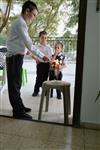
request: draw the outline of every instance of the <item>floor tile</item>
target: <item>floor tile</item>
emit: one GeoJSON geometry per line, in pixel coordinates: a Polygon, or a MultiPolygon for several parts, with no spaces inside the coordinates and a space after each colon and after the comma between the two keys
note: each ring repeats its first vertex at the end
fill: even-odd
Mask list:
{"type": "Polygon", "coordinates": [[[45,149],[46,145],[46,139],[44,140],[43,138],[39,138],[39,140],[36,136],[36,138],[31,137],[33,138],[21,138],[21,145],[20,150],[24,150],[27,149],[25,150],[36,149],[45,149]]]}
{"type": "Polygon", "coordinates": [[[93,130],[89,130],[87,128],[84,132],[85,138],[85,148],[89,148],[92,149],[90,148],[98,149],[99,148],[100,150],[100,131],[93,130]]]}
{"type": "Polygon", "coordinates": [[[11,135],[4,134],[0,134],[0,147],[1,149],[0,150],[18,150],[19,149],[21,144],[19,138],[19,137],[11,135]]]}
{"type": "Polygon", "coordinates": [[[83,150],[100,150],[100,147],[96,148],[97,147],[94,148],[90,147],[92,148],[86,148],[83,150]]]}
{"type": "Polygon", "coordinates": [[[54,142],[62,144],[69,144],[75,146],[79,146],[83,147],[84,145],[84,141],[83,130],[81,129],[76,129],[69,127],[65,128],[67,127],[56,127],[54,128],[53,129],[51,135],[49,139],[50,142],[54,142]]]}
{"type": "Polygon", "coordinates": [[[18,136],[29,138],[31,137],[35,139],[36,138],[40,138],[41,137],[45,139],[48,138],[50,133],[52,129],[53,128],[49,126],[51,125],[41,123],[31,122],[26,121],[24,125],[22,127],[21,125],[20,131],[15,134],[18,136]]]}
{"type": "Polygon", "coordinates": [[[69,145],[64,144],[60,145],[58,144],[57,146],[55,142],[55,144],[53,143],[48,144],[50,145],[46,145],[48,146],[44,149],[47,150],[84,150],[84,148],[82,147],[69,145]]]}
{"type": "Polygon", "coordinates": [[[1,117],[0,118],[0,150],[100,150],[100,131],[91,130],[75,128],[63,126],[56,125],[50,124],[42,123],[27,121],[20,120],[1,117]]]}
{"type": "Polygon", "coordinates": [[[14,135],[18,133],[19,132],[21,127],[24,126],[24,122],[19,120],[13,119],[3,118],[2,122],[1,120],[0,123],[0,131],[1,133],[12,134],[14,135]]]}

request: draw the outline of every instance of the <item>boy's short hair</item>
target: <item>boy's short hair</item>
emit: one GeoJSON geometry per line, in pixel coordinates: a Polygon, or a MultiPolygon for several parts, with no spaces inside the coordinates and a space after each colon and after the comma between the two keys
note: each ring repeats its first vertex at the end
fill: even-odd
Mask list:
{"type": "Polygon", "coordinates": [[[57,45],[61,45],[62,50],[63,48],[63,43],[59,41],[58,40],[55,44],[55,47],[57,45]]]}
{"type": "Polygon", "coordinates": [[[41,35],[47,35],[47,32],[46,31],[42,31],[39,33],[39,37],[41,37],[41,35]]]}
{"type": "Polygon", "coordinates": [[[22,7],[22,14],[27,10],[25,9],[29,9],[30,12],[34,10],[35,9],[38,11],[37,5],[33,2],[29,0],[25,2],[22,7]]]}

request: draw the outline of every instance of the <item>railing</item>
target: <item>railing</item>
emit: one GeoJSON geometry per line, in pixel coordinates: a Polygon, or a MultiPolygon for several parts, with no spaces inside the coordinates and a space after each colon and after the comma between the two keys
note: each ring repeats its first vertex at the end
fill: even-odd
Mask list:
{"type": "MultiPolygon", "coordinates": [[[[58,41],[62,42],[64,46],[64,49],[63,50],[66,55],[68,61],[69,60],[73,60],[71,61],[76,60],[76,56],[77,42],[77,38],[72,38],[71,36],[71,38],[57,37],[48,37],[48,42],[50,45],[50,46],[54,48],[55,43],[58,41]]],[[[33,39],[33,43],[36,44],[38,43],[38,37],[34,37],[33,39]]],[[[27,56],[26,58],[28,58],[27,56]]]]}
{"type": "MultiPolygon", "coordinates": [[[[57,37],[48,37],[48,42],[52,48],[53,46],[54,48],[55,43],[58,41],[62,42],[64,46],[64,50],[63,48],[65,55],[66,53],[66,55],[69,61],[70,60],[76,60],[76,56],[77,42],[77,38],[72,38],[71,36],[71,38],[57,37]]],[[[36,44],[38,43],[38,38],[36,37],[33,38],[33,43],[36,44]]]]}

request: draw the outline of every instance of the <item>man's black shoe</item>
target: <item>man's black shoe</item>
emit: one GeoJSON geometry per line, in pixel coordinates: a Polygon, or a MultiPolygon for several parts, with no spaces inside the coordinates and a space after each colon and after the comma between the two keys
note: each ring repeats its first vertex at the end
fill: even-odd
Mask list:
{"type": "Polygon", "coordinates": [[[31,108],[24,107],[24,110],[27,114],[27,112],[31,112],[31,108]]]}
{"type": "Polygon", "coordinates": [[[39,94],[34,92],[32,95],[33,96],[37,96],[39,94]]]}
{"type": "Polygon", "coordinates": [[[29,115],[23,112],[24,113],[13,113],[13,118],[19,119],[32,120],[32,116],[29,115]]]}
{"type": "Polygon", "coordinates": [[[23,111],[27,113],[27,112],[31,112],[31,108],[23,107],[23,111]]]}
{"type": "Polygon", "coordinates": [[[51,93],[50,95],[51,99],[53,96],[51,93]]]}

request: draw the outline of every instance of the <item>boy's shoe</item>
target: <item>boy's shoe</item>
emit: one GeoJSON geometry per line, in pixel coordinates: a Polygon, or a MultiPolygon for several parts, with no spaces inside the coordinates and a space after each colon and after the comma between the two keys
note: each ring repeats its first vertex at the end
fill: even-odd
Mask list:
{"type": "Polygon", "coordinates": [[[50,96],[52,99],[53,95],[53,89],[51,89],[50,96]]]}
{"type": "Polygon", "coordinates": [[[57,94],[57,99],[62,99],[61,95],[58,96],[57,94]]]}
{"type": "Polygon", "coordinates": [[[51,99],[53,96],[53,94],[50,94],[51,99]]]}
{"type": "Polygon", "coordinates": [[[34,92],[32,95],[33,96],[37,96],[39,94],[34,92]]]}

